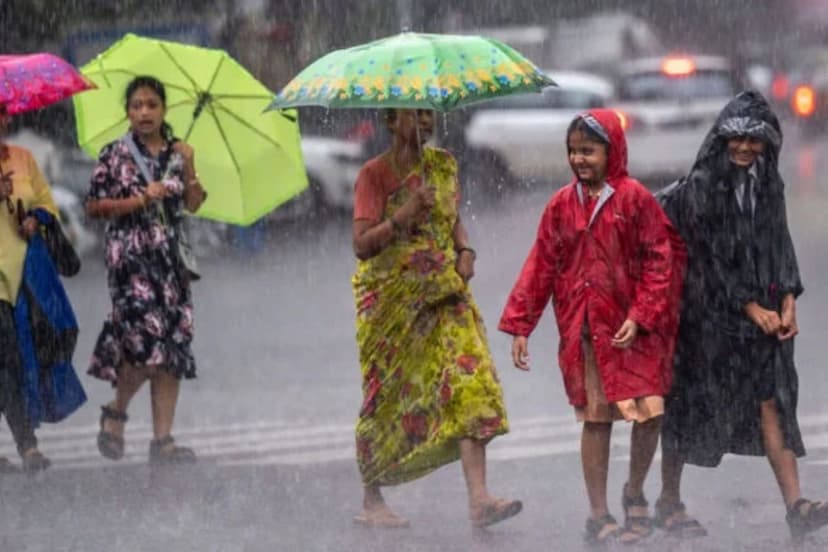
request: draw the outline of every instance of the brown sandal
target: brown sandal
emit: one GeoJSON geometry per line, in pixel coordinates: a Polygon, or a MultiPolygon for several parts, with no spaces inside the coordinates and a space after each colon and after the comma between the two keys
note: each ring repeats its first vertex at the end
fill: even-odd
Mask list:
{"type": "Polygon", "coordinates": [[[639,544],[643,539],[642,535],[633,530],[620,525],[612,515],[607,514],[599,518],[595,519],[591,517],[587,519],[584,537],[585,543],[591,547],[602,547],[606,545],[616,545],[631,546],[639,544]]]}
{"type": "Polygon", "coordinates": [[[792,537],[799,538],[822,527],[828,523],[828,504],[821,501],[812,501],[802,498],[800,498],[789,507],[786,517],[792,537]]]}
{"type": "Polygon", "coordinates": [[[479,528],[486,527],[515,516],[522,511],[522,503],[520,500],[500,499],[496,499],[475,507],[471,518],[471,522],[474,527],[479,528]]]}
{"type": "Polygon", "coordinates": [[[683,502],[670,503],[666,503],[659,499],[655,505],[655,514],[654,522],[655,526],[662,529],[672,536],[682,539],[688,539],[704,537],[708,535],[707,531],[698,520],[687,515],[686,511],[686,507],[683,502]],[[678,516],[683,516],[683,519],[676,519],[678,516]]]}
{"type": "Polygon", "coordinates": [[[99,452],[106,458],[113,460],[119,460],[123,457],[125,448],[125,442],[123,436],[110,432],[104,431],[105,420],[110,419],[118,422],[125,423],[129,420],[126,413],[117,410],[107,405],[101,406],[100,429],[97,438],[97,444],[99,452]]]}
{"type": "Polygon", "coordinates": [[[197,461],[197,457],[195,453],[191,448],[176,446],[171,435],[160,439],[155,439],[150,442],[149,453],[149,460],[150,464],[159,465],[192,464],[197,461]]]}
{"type": "Polygon", "coordinates": [[[649,505],[643,494],[636,497],[630,497],[627,493],[627,486],[625,483],[622,493],[622,507],[625,517],[624,527],[626,531],[637,534],[640,540],[649,537],[653,532],[653,519],[648,516],[633,516],[629,514],[630,508],[638,507],[639,508],[648,508],[649,505]]]}

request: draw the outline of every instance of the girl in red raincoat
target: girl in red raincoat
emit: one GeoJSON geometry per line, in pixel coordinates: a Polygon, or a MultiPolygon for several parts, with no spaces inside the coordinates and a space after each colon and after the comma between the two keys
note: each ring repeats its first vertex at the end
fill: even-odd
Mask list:
{"type": "Polygon", "coordinates": [[[684,247],[658,203],[644,186],[627,175],[627,145],[618,115],[610,110],[593,110],[575,117],[567,133],[568,159],[575,175],[574,181],[556,193],[544,210],[536,239],[502,315],[499,329],[514,336],[512,355],[516,367],[528,371],[527,340],[551,298],[560,334],[559,361],[568,398],[583,425],[582,462],[591,511],[586,527],[586,540],[594,544],[614,540],[632,544],[653,532],[642,487],[657,446],[664,405],[663,397],[669,391],[685,256],[684,247]],[[626,522],[621,527],[609,513],[606,495],[611,423],[618,418],[633,422],[630,473],[621,498],[626,522]]]}

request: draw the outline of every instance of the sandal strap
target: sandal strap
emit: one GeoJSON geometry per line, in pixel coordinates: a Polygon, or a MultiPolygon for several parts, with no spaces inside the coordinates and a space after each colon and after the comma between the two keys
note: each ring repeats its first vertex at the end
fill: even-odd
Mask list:
{"type": "Polygon", "coordinates": [[[623,529],[612,515],[607,514],[595,520],[591,517],[587,518],[585,530],[585,538],[587,542],[598,543],[603,543],[615,537],[623,531],[623,529]],[[605,535],[601,535],[605,528],[611,525],[616,525],[615,529],[606,533],[605,535]]]}
{"type": "Polygon", "coordinates": [[[159,450],[159,451],[169,445],[174,443],[174,438],[170,435],[166,435],[168,436],[158,439],[154,439],[151,443],[151,445],[159,450]]]}
{"type": "Polygon", "coordinates": [[[101,406],[102,415],[102,419],[111,419],[120,422],[124,422],[124,423],[128,421],[128,415],[124,412],[119,411],[107,405],[101,406]]]}
{"type": "Polygon", "coordinates": [[[641,507],[646,508],[650,506],[643,494],[636,497],[630,497],[624,493],[622,495],[622,506],[626,512],[626,510],[631,507],[641,507]]]}
{"type": "Polygon", "coordinates": [[[670,502],[666,503],[658,500],[655,505],[656,517],[663,521],[671,517],[676,514],[686,512],[686,507],[684,503],[680,501],[678,502],[670,502]]]}
{"type": "Polygon", "coordinates": [[[629,529],[631,526],[636,525],[644,528],[651,529],[653,526],[653,519],[649,517],[645,516],[627,516],[625,520],[625,527],[629,529]]]}

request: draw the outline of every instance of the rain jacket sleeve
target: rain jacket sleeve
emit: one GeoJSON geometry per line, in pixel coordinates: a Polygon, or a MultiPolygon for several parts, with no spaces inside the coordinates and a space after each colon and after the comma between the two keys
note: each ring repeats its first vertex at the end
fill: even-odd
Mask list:
{"type": "Polygon", "coordinates": [[[673,285],[673,276],[676,269],[668,221],[656,200],[649,193],[642,197],[639,209],[639,242],[641,250],[641,274],[636,286],[634,299],[627,316],[649,332],[655,330],[673,305],[675,301],[673,285]]]}
{"type": "Polygon", "coordinates": [[[502,331],[511,335],[528,337],[536,326],[552,294],[555,281],[556,255],[555,249],[556,235],[555,198],[547,205],[540,222],[536,239],[515,285],[508,299],[498,327],[502,331]]]}
{"type": "Polygon", "coordinates": [[[799,297],[804,291],[803,285],[801,279],[794,247],[787,223],[787,210],[784,197],[782,195],[779,215],[781,219],[780,238],[780,260],[779,296],[783,297],[789,294],[799,297]]]}

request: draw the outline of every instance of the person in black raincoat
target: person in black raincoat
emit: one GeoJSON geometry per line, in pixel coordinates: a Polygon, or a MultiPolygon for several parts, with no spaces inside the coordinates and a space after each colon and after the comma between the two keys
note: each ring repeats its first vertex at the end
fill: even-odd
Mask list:
{"type": "Polygon", "coordinates": [[[828,504],[805,500],[800,493],[796,458],[806,454],[796,416],[798,381],[794,363],[794,337],[798,332],[795,310],[796,298],[804,291],[787,222],[783,181],[777,168],[783,138],[778,120],[761,94],[749,91],[738,94],[722,111],[702,145],[690,174],[657,194],[663,206],[687,246],[688,259],[672,390],[666,401],[663,428],[663,489],[656,507],[656,523],[675,534],[692,537],[707,534],[703,527],[687,514],[680,498],[680,477],[684,463],[710,467],[717,466],[725,453],[768,457],[788,510],[787,520],[793,535],[801,535],[828,523],[828,504]]]}

